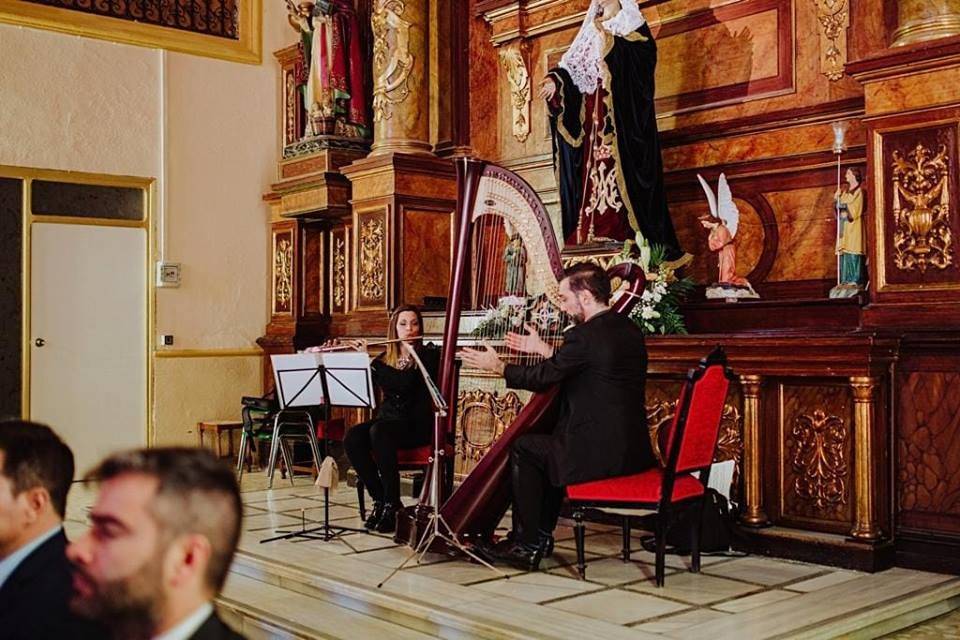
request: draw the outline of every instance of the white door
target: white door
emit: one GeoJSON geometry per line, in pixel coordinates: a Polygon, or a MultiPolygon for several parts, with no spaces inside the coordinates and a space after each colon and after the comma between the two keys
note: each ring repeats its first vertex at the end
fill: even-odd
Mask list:
{"type": "Polygon", "coordinates": [[[30,419],[52,426],[74,451],[77,477],[81,477],[106,454],[122,449],[147,445],[147,337],[146,230],[137,228],[34,222],[31,227],[30,374],[30,419]]]}

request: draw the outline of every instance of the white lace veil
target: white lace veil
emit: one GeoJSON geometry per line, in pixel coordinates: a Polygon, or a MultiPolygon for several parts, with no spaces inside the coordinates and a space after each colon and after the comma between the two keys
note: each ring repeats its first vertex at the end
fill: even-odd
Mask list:
{"type": "MultiPolygon", "coordinates": [[[[580,29],[571,46],[562,57],[559,66],[567,71],[580,91],[584,93],[591,93],[596,89],[602,53],[603,36],[594,23],[599,10],[599,0],[592,0],[580,29]]],[[[636,30],[645,23],[645,19],[639,8],[636,0],[620,0],[621,9],[614,17],[602,22],[603,27],[612,34],[622,37],[636,30]]]]}

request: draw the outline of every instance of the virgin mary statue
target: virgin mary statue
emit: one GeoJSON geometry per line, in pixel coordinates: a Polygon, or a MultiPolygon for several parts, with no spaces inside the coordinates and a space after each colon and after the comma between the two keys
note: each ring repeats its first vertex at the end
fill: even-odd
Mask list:
{"type": "Polygon", "coordinates": [[[540,95],[547,101],[553,137],[554,163],[558,177],[564,236],[567,246],[634,239],[639,231],[648,242],[664,246],[669,261],[683,257],[667,207],[654,101],[657,51],[651,31],[635,0],[592,0],[579,32],[557,67],[550,70],[541,85],[540,95]]]}

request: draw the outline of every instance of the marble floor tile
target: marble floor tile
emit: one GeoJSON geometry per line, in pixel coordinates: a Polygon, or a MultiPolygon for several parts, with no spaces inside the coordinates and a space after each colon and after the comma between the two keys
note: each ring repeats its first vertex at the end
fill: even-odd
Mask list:
{"type": "MultiPolygon", "coordinates": [[[[367,551],[353,555],[351,558],[355,560],[380,566],[392,568],[398,566],[410,556],[411,551],[410,547],[404,546],[394,546],[371,551],[367,551]]],[[[451,558],[444,554],[429,553],[424,556],[422,564],[426,564],[450,560],[451,558]]],[[[416,566],[416,562],[411,560],[412,566],[416,566]]]]}
{"type": "MultiPolygon", "coordinates": [[[[566,575],[570,577],[579,578],[576,566],[577,558],[576,551],[559,547],[555,547],[553,554],[549,558],[545,558],[541,561],[540,570],[549,570],[560,575],[566,575]]],[[[599,561],[603,557],[589,552],[585,552],[585,559],[588,564],[599,561]]]]}
{"type": "Polygon", "coordinates": [[[727,617],[732,614],[703,608],[684,611],[663,617],[659,619],[634,625],[635,628],[654,633],[678,633],[691,626],[714,621],[727,617]]]}
{"type": "Polygon", "coordinates": [[[549,603],[546,606],[618,624],[626,624],[675,612],[690,608],[686,605],[669,601],[650,595],[621,590],[609,590],[588,594],[549,603]]]}
{"type": "MultiPolygon", "coordinates": [[[[622,552],[622,538],[620,533],[598,532],[586,534],[584,543],[585,551],[605,556],[618,555],[622,552]]],[[[576,543],[574,538],[569,539],[556,542],[556,546],[569,549],[576,549],[576,543]]],[[[635,549],[641,549],[639,538],[632,538],[631,547],[635,549]]]]}
{"type": "Polygon", "coordinates": [[[799,595],[795,592],[786,591],[774,589],[774,590],[765,591],[712,605],[713,608],[731,613],[737,613],[789,599],[799,595]]]}
{"type": "MultiPolygon", "coordinates": [[[[636,562],[624,563],[620,558],[604,558],[592,561],[587,559],[585,577],[587,581],[599,583],[610,586],[646,580],[655,580],[655,569],[652,565],[636,562]]],[[[550,571],[553,573],[578,578],[576,565],[571,565],[550,571]]]]}
{"type": "Polygon", "coordinates": [[[465,585],[493,580],[502,579],[503,575],[515,576],[523,572],[510,567],[496,567],[499,574],[482,565],[461,560],[419,565],[415,564],[410,568],[404,570],[419,575],[427,576],[442,581],[465,585]]]}
{"type": "Polygon", "coordinates": [[[793,591],[808,592],[814,591],[861,577],[867,574],[851,571],[835,570],[820,576],[787,585],[782,588],[793,591]]]}
{"type": "MultiPolygon", "coordinates": [[[[246,530],[251,531],[261,529],[293,528],[292,530],[300,526],[301,522],[300,517],[295,517],[291,514],[287,514],[275,512],[259,512],[243,516],[242,527],[246,530]]],[[[307,526],[314,524],[308,521],[307,526]]]]}
{"type": "Polygon", "coordinates": [[[299,509],[306,509],[322,507],[322,499],[309,497],[291,496],[289,497],[275,498],[260,502],[252,502],[246,503],[252,506],[257,507],[277,512],[287,512],[296,511],[299,513],[299,509]]]}
{"type": "Polygon", "coordinates": [[[682,571],[665,577],[665,586],[661,588],[656,587],[655,582],[651,581],[630,585],[626,588],[646,593],[650,593],[693,604],[702,605],[739,597],[758,591],[761,587],[733,580],[711,576],[702,573],[698,574],[682,571]]]}
{"type": "Polygon", "coordinates": [[[730,578],[769,586],[800,579],[824,571],[820,566],[773,560],[768,558],[748,557],[713,566],[707,566],[703,568],[703,572],[711,575],[730,578]]]}
{"type": "MultiPolygon", "coordinates": [[[[329,507],[329,516],[330,520],[334,520],[344,518],[359,517],[359,512],[355,507],[344,505],[339,505],[331,503],[329,507]]],[[[320,506],[306,507],[301,507],[303,510],[307,519],[317,522],[322,522],[324,518],[324,508],[321,500],[320,506]]],[[[299,516],[300,509],[284,510],[283,513],[299,516]]]]}
{"type": "Polygon", "coordinates": [[[602,585],[572,579],[541,572],[533,572],[519,575],[508,579],[502,579],[478,584],[470,588],[488,592],[496,595],[509,597],[533,603],[540,603],[601,589],[602,585]]]}

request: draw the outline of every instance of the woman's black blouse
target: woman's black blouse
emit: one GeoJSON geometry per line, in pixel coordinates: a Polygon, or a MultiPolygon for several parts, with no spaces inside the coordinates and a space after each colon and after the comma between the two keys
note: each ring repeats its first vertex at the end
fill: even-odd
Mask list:
{"type": "MultiPolygon", "coordinates": [[[[378,418],[412,422],[418,433],[422,433],[424,441],[428,441],[432,436],[433,420],[433,406],[428,389],[419,368],[415,366],[405,369],[397,369],[385,363],[381,357],[372,361],[371,366],[374,383],[381,389],[383,397],[377,414],[378,418]]],[[[440,349],[433,344],[417,345],[416,351],[432,379],[437,383],[440,358],[440,349]]]]}

